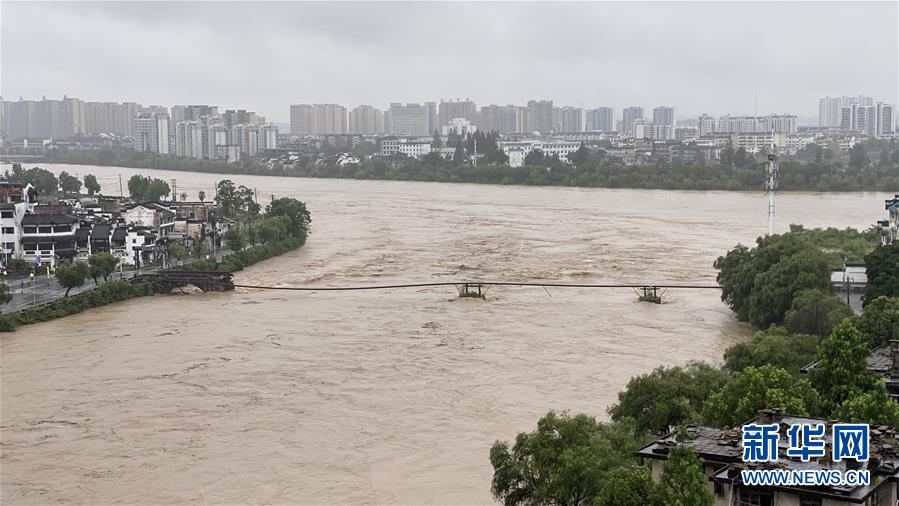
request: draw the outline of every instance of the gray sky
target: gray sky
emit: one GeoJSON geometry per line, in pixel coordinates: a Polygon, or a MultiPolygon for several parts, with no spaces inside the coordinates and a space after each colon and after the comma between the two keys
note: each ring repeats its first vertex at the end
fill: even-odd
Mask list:
{"type": "Polygon", "coordinates": [[[339,103],[350,107],[364,103],[384,108],[390,103],[471,97],[478,105],[524,103],[529,99],[553,99],[557,105],[676,106],[680,118],[698,113],[754,113],[757,96],[759,113],[789,112],[816,117],[818,96],[865,93],[896,104],[899,44],[897,2],[691,2],[385,3],[381,2],[297,3],[204,2],[192,3],[132,2],[1,3],[0,8],[0,92],[5,99],[74,96],[87,100],[126,101],[165,105],[199,103],[254,110],[273,121],[288,121],[290,103],[339,103]]]}

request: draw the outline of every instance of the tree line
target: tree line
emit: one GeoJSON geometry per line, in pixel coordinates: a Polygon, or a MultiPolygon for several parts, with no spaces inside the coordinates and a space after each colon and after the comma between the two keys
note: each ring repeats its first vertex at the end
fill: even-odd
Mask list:
{"type": "MultiPolygon", "coordinates": [[[[454,154],[449,160],[435,152],[418,159],[397,155],[383,159],[372,157],[353,164],[344,164],[303,156],[294,163],[278,162],[264,163],[245,159],[232,164],[214,160],[201,160],[125,150],[55,151],[47,155],[47,161],[219,173],[310,177],[528,185],[695,190],[763,190],[765,178],[765,164],[757,161],[744,150],[724,148],[721,162],[702,164],[656,162],[651,164],[628,166],[615,163],[600,152],[583,147],[569,155],[569,163],[535,150],[527,155],[524,167],[509,167],[506,155],[497,146],[497,134],[477,132],[466,137],[450,136],[445,140],[438,135],[434,137],[434,145],[454,148],[454,154]],[[476,140],[479,157],[477,167],[468,162],[476,140]]],[[[780,163],[779,189],[789,191],[892,191],[899,186],[899,161],[895,162],[887,147],[879,151],[888,155],[877,163],[870,161],[864,144],[857,144],[847,165],[823,159],[810,161],[786,160],[780,163]]]]}

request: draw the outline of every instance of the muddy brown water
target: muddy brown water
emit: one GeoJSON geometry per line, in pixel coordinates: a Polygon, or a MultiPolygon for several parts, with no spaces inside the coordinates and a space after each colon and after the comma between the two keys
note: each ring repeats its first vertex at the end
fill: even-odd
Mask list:
{"type": "MultiPolygon", "coordinates": [[[[374,292],[284,292],[241,289],[233,293],[143,298],[28,327],[0,337],[0,498],[4,504],[61,502],[157,504],[214,503],[491,503],[488,449],[496,439],[512,439],[550,409],[586,412],[601,417],[630,377],[660,366],[703,360],[719,363],[724,347],[749,335],[711,290],[670,290],[663,305],[639,303],[627,289],[490,288],[487,302],[455,299],[452,287],[374,292]]],[[[331,286],[473,279],[573,282],[714,283],[713,259],[738,242],[749,243],[766,228],[766,199],[762,193],[700,192],[552,188],[233,176],[106,167],[44,165],[52,170],[96,174],[106,193],[118,194],[118,180],[139,172],[171,180],[193,199],[201,188],[211,198],[217,177],[256,188],[263,203],[273,194],[305,199],[313,214],[313,233],[305,247],[238,273],[241,283],[286,286],[331,286]]],[[[778,230],[794,222],[810,226],[866,227],[883,216],[883,193],[789,194],[778,196],[778,230]]]]}

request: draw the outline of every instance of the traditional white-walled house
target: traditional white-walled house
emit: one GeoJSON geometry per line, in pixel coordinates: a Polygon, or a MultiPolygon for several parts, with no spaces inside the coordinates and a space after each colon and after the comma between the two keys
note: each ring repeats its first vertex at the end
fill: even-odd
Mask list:
{"type": "Polygon", "coordinates": [[[130,226],[142,227],[150,229],[157,233],[159,237],[165,237],[174,227],[174,222],[176,214],[173,210],[161,204],[154,202],[148,202],[135,205],[122,213],[123,220],[130,226]]]}

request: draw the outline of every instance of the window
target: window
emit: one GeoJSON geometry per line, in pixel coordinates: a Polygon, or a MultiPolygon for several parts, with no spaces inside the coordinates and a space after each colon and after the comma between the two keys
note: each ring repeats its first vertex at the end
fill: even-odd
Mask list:
{"type": "Polygon", "coordinates": [[[822,498],[819,496],[815,496],[807,494],[801,494],[800,497],[800,506],[822,506],[822,498]]]}
{"type": "Polygon", "coordinates": [[[774,506],[774,501],[773,492],[750,488],[741,487],[737,489],[737,493],[736,506],[774,506]]]}
{"type": "Polygon", "coordinates": [[[29,234],[33,234],[37,233],[37,227],[31,226],[28,226],[24,227],[24,233],[29,234]]]}
{"type": "Polygon", "coordinates": [[[52,226],[40,226],[38,227],[39,233],[45,234],[43,233],[52,233],[52,226]]]}
{"type": "Polygon", "coordinates": [[[1,212],[0,213],[0,218],[14,218],[14,211],[9,210],[5,210],[1,212]]]}
{"type": "Polygon", "coordinates": [[[14,234],[15,232],[15,228],[13,227],[2,227],[2,233],[7,234],[14,234]]]}

